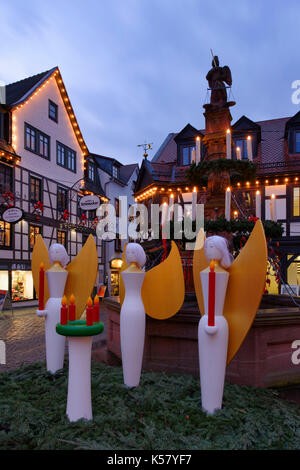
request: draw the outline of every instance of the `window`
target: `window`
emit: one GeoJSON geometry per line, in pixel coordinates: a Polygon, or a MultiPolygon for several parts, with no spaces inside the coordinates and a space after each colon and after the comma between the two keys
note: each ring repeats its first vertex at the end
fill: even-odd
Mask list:
{"type": "Polygon", "coordinates": [[[42,132],[26,123],[25,124],[25,149],[37,154],[43,158],[50,159],[50,137],[42,132]]]}
{"type": "Polygon", "coordinates": [[[95,165],[93,163],[89,162],[88,165],[88,178],[89,180],[94,182],[95,180],[95,165]]]}
{"type": "Polygon", "coordinates": [[[182,147],[182,157],[181,162],[182,160],[182,165],[185,166],[190,165],[192,160],[192,151],[195,150],[195,146],[186,146],[182,147]]]}
{"type": "Polygon", "coordinates": [[[53,101],[49,100],[49,104],[48,113],[49,118],[55,121],[56,122],[58,122],[58,107],[53,101]]]}
{"type": "Polygon", "coordinates": [[[58,212],[63,212],[68,209],[68,193],[67,189],[59,187],[57,189],[57,208],[58,212]]]}
{"type": "Polygon", "coordinates": [[[300,132],[295,132],[295,153],[300,153],[300,132]]]}
{"type": "Polygon", "coordinates": [[[114,178],[118,178],[118,167],[114,165],[113,166],[112,170],[113,176],[114,178]]]}
{"type": "Polygon", "coordinates": [[[12,172],[12,168],[6,165],[2,164],[0,164],[0,192],[3,193],[6,191],[12,191],[13,185],[12,172]]]}
{"type": "Polygon", "coordinates": [[[36,241],[37,235],[40,234],[41,234],[41,228],[40,226],[36,226],[30,225],[29,228],[29,242],[30,250],[32,250],[36,241]]]}
{"type": "Polygon", "coordinates": [[[247,145],[247,139],[237,139],[239,140],[235,140],[235,155],[237,160],[237,147],[241,148],[240,149],[241,155],[241,159],[246,159],[248,158],[247,145]]]}
{"type": "Polygon", "coordinates": [[[82,246],[85,244],[89,236],[89,234],[83,233],[82,234],[82,246]]]}
{"type": "Polygon", "coordinates": [[[300,217],[300,187],[294,187],[293,190],[293,205],[292,209],[293,217],[300,217]]]}
{"type": "Polygon", "coordinates": [[[57,142],[57,164],[73,172],[76,172],[76,152],[68,147],[64,145],[59,142],[57,142]]]}
{"type": "Polygon", "coordinates": [[[11,247],[11,224],[8,223],[3,221],[0,221],[0,246],[3,247],[11,247]]]}
{"type": "Polygon", "coordinates": [[[119,199],[115,198],[115,209],[116,217],[119,217],[120,215],[120,206],[119,199]]]}
{"type": "Polygon", "coordinates": [[[115,250],[116,252],[120,252],[122,251],[122,247],[120,235],[118,234],[116,234],[115,243],[115,250]]]}
{"type": "Polygon", "coordinates": [[[42,183],[41,179],[31,176],[30,179],[30,202],[35,203],[39,201],[43,202],[42,201],[42,183]]]}
{"type": "Polygon", "coordinates": [[[61,244],[62,245],[66,248],[67,248],[67,232],[58,230],[57,233],[57,243],[61,244]]]}

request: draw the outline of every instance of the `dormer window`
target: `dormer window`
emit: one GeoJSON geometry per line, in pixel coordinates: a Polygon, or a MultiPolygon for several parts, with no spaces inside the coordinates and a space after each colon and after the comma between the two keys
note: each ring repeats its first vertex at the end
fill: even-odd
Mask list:
{"type": "Polygon", "coordinates": [[[115,165],[113,165],[112,170],[112,174],[114,178],[118,179],[118,167],[115,165]]]}
{"type": "Polygon", "coordinates": [[[237,159],[239,159],[239,157],[238,152],[240,152],[240,158],[242,159],[246,159],[248,158],[247,143],[247,139],[241,138],[243,139],[238,139],[234,141],[235,143],[235,147],[234,152],[236,160],[237,159]],[[241,150],[239,151],[238,151],[238,147],[241,150]]]}
{"type": "Polygon", "coordinates": [[[182,146],[181,152],[182,160],[182,165],[184,166],[191,165],[192,160],[193,156],[193,152],[195,152],[195,146],[193,145],[189,145],[191,146],[182,146]]]}
{"type": "Polygon", "coordinates": [[[90,162],[88,164],[88,179],[93,182],[95,181],[95,167],[94,163],[90,162]]]}

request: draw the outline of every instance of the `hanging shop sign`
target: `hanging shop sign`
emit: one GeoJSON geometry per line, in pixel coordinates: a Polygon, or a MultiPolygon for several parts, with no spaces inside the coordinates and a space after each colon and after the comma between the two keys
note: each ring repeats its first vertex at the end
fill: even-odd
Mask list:
{"type": "Polygon", "coordinates": [[[80,200],[79,205],[82,210],[93,210],[97,209],[100,205],[100,200],[98,196],[94,195],[85,195],[87,196],[83,196],[80,200]]]}
{"type": "Polygon", "coordinates": [[[7,209],[3,212],[2,217],[3,221],[10,223],[15,223],[19,221],[23,218],[23,211],[20,209],[16,207],[12,207],[7,209]]]}

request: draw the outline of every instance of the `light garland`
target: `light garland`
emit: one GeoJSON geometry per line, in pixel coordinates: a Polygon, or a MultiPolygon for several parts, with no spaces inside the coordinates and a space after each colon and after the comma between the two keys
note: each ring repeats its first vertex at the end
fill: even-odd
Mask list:
{"type": "MultiPolygon", "coordinates": [[[[17,111],[21,109],[30,102],[36,96],[42,91],[51,80],[55,79],[70,120],[72,127],[80,148],[81,148],[82,152],[81,162],[82,166],[81,167],[82,171],[86,170],[86,157],[88,154],[88,149],[81,132],[78,123],[65,87],[60,73],[59,69],[56,69],[49,78],[38,87],[35,92],[22,103],[14,107],[12,111],[17,111]]],[[[12,141],[12,146],[15,148],[17,141],[17,135],[15,134],[16,126],[13,126],[12,141]]],[[[12,116],[13,122],[16,121],[16,116],[14,115],[12,116]]]]}

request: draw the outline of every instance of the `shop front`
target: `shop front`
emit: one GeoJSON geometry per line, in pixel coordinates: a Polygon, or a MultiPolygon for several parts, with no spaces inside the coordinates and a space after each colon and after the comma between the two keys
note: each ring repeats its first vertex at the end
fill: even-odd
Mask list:
{"type": "Polygon", "coordinates": [[[121,258],[113,258],[110,262],[110,295],[113,296],[118,296],[119,294],[120,274],[123,262],[121,258]]]}
{"type": "Polygon", "coordinates": [[[30,262],[12,263],[5,262],[0,264],[0,290],[9,292],[9,296],[13,303],[17,306],[22,306],[23,302],[27,302],[23,305],[33,305],[36,301],[36,297],[33,285],[33,281],[30,262]]]}

